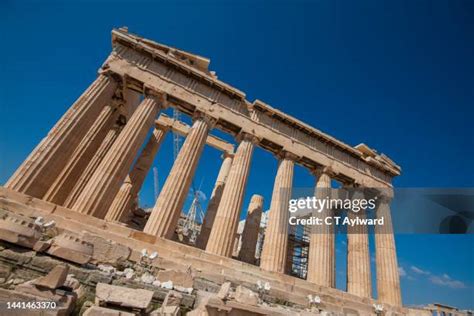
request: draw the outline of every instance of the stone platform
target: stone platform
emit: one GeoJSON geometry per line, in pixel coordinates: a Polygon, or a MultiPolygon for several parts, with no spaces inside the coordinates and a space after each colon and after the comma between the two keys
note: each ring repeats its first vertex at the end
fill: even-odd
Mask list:
{"type": "MultiPolygon", "coordinates": [[[[149,263],[151,267],[164,271],[171,270],[175,273],[190,273],[194,281],[192,293],[196,291],[214,293],[218,292],[221,286],[227,282],[234,286],[243,286],[254,292],[258,291],[257,282],[268,282],[272,288],[264,295],[267,306],[277,306],[285,314],[293,314],[297,311],[308,313],[309,304],[308,295],[319,296],[321,300],[318,309],[331,315],[375,315],[373,305],[377,302],[372,299],[362,298],[336,289],[317,286],[304,280],[278,273],[265,271],[256,266],[228,258],[207,253],[205,251],[169,240],[156,237],[121,225],[78,213],[66,208],[1,187],[0,192],[0,209],[4,218],[8,214],[30,218],[43,217],[45,222],[54,220],[58,234],[70,234],[79,237],[86,251],[91,244],[93,249],[90,255],[90,262],[86,265],[109,265],[116,268],[121,262],[139,263],[142,257],[141,253],[144,248],[149,253],[157,252],[157,257],[149,263]]],[[[40,255],[32,251],[15,254],[18,258],[13,261],[6,259],[0,254],[3,262],[10,262],[12,266],[18,266],[41,274],[42,270],[33,267],[38,256],[52,256],[61,261],[68,261],[66,256],[56,256],[48,250],[40,255]],[[25,256],[31,257],[30,266],[22,264],[25,256]]],[[[90,280],[95,273],[84,271],[84,263],[77,264],[77,260],[73,259],[75,269],[82,269],[79,275],[87,274],[81,282],[89,282],[89,286],[95,284],[90,280]]],[[[408,315],[408,309],[384,305],[385,315],[408,315]]],[[[253,306],[253,314],[259,314],[254,308],[271,308],[253,306]]],[[[187,308],[191,309],[193,304],[188,299],[187,308]]],[[[106,283],[112,283],[112,279],[105,278],[106,283]]],[[[105,281],[103,275],[98,282],[105,281]]],[[[8,251],[19,252],[14,250],[16,246],[8,251]]]]}

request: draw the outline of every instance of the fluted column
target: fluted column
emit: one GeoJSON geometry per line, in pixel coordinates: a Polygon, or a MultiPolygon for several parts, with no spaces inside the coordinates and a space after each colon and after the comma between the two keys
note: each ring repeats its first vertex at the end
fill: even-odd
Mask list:
{"type": "Polygon", "coordinates": [[[215,218],[218,206],[221,200],[222,195],[225,185],[232,163],[233,158],[233,154],[230,154],[224,151],[223,156],[223,161],[217,177],[216,182],[209,201],[205,217],[204,218],[200,233],[197,239],[196,244],[198,248],[202,249],[206,248],[209,237],[215,218]]]}
{"type": "Polygon", "coordinates": [[[42,198],[63,169],[70,158],[73,152],[94,122],[96,117],[99,115],[104,105],[111,101],[118,85],[115,80],[106,75],[100,74],[94,82],[69,109],[48,133],[48,134],[33,151],[6,183],[4,187],[39,198],[42,198]]]}
{"type": "MultiPolygon", "coordinates": [[[[371,283],[371,273],[370,262],[369,243],[368,230],[366,225],[357,225],[353,226],[349,225],[347,227],[347,292],[362,297],[371,298],[372,294],[371,283]]],[[[359,218],[363,220],[366,218],[366,210],[362,209],[358,212],[350,210],[347,211],[347,217],[352,220],[359,218]]],[[[352,188],[350,194],[351,200],[364,199],[364,195],[360,190],[362,189],[352,188]]]]}
{"type": "Polygon", "coordinates": [[[120,134],[98,167],[73,206],[72,209],[85,214],[93,215],[99,218],[104,218],[106,213],[126,176],[141,145],[145,139],[148,131],[153,124],[159,109],[158,101],[156,96],[147,96],[138,107],[133,114],[130,120],[125,126],[120,134]]]}
{"type": "Polygon", "coordinates": [[[283,273],[285,272],[285,268],[287,256],[289,213],[288,207],[292,192],[292,185],[294,169],[294,157],[287,153],[280,160],[274,184],[271,204],[268,216],[268,223],[265,232],[265,236],[262,253],[260,260],[260,267],[265,270],[283,273]]]}
{"type": "MultiPolygon", "coordinates": [[[[334,227],[331,225],[314,225],[311,230],[309,251],[308,258],[308,266],[307,281],[320,285],[328,287],[335,287],[335,274],[334,227]]],[[[316,186],[315,196],[319,199],[331,198],[331,180],[329,174],[324,171],[319,173],[319,177],[316,186]]],[[[321,212],[315,215],[323,220],[327,217],[332,217],[333,213],[332,209],[323,209],[321,212]]]]}
{"type": "Polygon", "coordinates": [[[197,166],[207,138],[209,130],[214,122],[209,118],[197,112],[193,125],[188,134],[185,141],[182,146],[164,185],[153,209],[152,213],[145,226],[144,231],[146,233],[169,239],[172,238],[176,227],[197,166]]]}
{"type": "Polygon", "coordinates": [[[114,142],[118,136],[124,125],[124,121],[119,118],[113,127],[108,131],[101,144],[91,159],[72,189],[63,205],[70,208],[71,208],[96,170],[114,142]]]}
{"type": "Polygon", "coordinates": [[[94,154],[99,147],[103,139],[112,125],[113,125],[118,116],[119,112],[117,109],[117,105],[112,103],[104,107],[92,126],[72,154],[64,169],[61,172],[42,199],[60,205],[62,205],[73,188],[81,173],[83,171],[94,154]]]}
{"type": "Polygon", "coordinates": [[[234,156],[234,158],[218,208],[214,222],[206,248],[207,252],[228,257],[232,256],[234,237],[236,232],[246,187],[254,145],[255,138],[251,135],[245,133],[240,135],[241,141],[234,156]]]}
{"type": "Polygon", "coordinates": [[[132,209],[133,201],[135,201],[147,174],[152,164],[156,154],[166,134],[167,130],[165,127],[156,127],[149,140],[143,149],[132,170],[120,188],[111,205],[106,215],[105,219],[111,221],[120,221],[124,219],[130,211],[132,209]]]}
{"type": "Polygon", "coordinates": [[[252,264],[256,263],[255,262],[255,256],[256,248],[260,226],[264,198],[260,195],[254,194],[251,199],[248,209],[247,217],[245,223],[241,238],[242,242],[239,254],[239,260],[252,264]]]}
{"type": "Polygon", "coordinates": [[[398,267],[396,249],[393,231],[390,208],[389,205],[391,199],[383,195],[378,202],[378,207],[376,211],[376,215],[377,219],[384,218],[384,225],[375,225],[375,250],[377,287],[378,299],[380,302],[398,306],[402,305],[400,284],[398,267]]]}

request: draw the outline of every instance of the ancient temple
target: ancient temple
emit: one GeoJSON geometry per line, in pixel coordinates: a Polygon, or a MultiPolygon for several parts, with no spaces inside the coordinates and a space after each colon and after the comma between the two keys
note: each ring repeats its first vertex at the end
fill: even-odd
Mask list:
{"type": "MultiPolygon", "coordinates": [[[[156,280],[164,283],[173,279],[159,278],[170,271],[179,276],[173,283],[186,294],[172,294],[168,301],[180,295],[175,313],[184,307],[196,315],[214,315],[217,309],[233,315],[295,314],[358,315],[404,315],[414,312],[402,306],[396,249],[390,218],[390,201],[393,193],[392,178],[398,176],[401,170],[391,159],[363,144],[352,147],[289,115],[259,100],[248,101],[244,93],[220,80],[209,68],[209,59],[137,36],[122,28],[112,30],[112,51],[101,67],[96,78],[19,167],[0,191],[0,207],[2,211],[1,239],[18,247],[25,247],[71,264],[72,269],[88,269],[83,265],[108,264],[118,273],[99,284],[101,292],[114,293],[113,279],[126,274],[118,266],[119,261],[146,267],[154,281],[143,286],[150,290],[156,280]],[[335,237],[331,229],[310,233],[306,280],[286,274],[288,251],[288,204],[291,194],[295,164],[307,168],[315,177],[314,193],[317,197],[330,188],[333,180],[346,187],[367,188],[380,195],[376,215],[385,218],[385,225],[375,232],[375,257],[377,298],[373,296],[368,232],[347,233],[347,292],[335,289],[335,237]],[[194,246],[176,241],[176,228],[204,147],[211,146],[222,151],[222,162],[200,232],[194,246]],[[137,208],[137,196],[165,137],[168,132],[178,132],[186,138],[153,207],[140,228],[126,224],[137,208]],[[258,262],[255,257],[263,200],[256,191],[247,209],[243,201],[255,147],[270,151],[278,162],[262,249],[258,262]],[[173,119],[161,112],[171,107],[192,118],[192,126],[173,119]],[[235,237],[241,213],[248,212],[237,254],[235,237]],[[45,225],[37,223],[40,216],[45,222],[54,221],[56,231],[51,241],[44,237],[45,225]],[[235,145],[212,134],[217,129],[233,136],[235,145]],[[199,304],[192,303],[204,291],[212,294],[199,304]],[[157,252],[156,259],[148,254],[157,252]],[[150,262],[143,265],[144,257],[150,262]]],[[[90,315],[99,310],[109,305],[91,307],[90,315]]],[[[84,286],[94,287],[85,276],[84,286]]],[[[31,267],[26,263],[20,267],[28,271],[31,267]]]]}

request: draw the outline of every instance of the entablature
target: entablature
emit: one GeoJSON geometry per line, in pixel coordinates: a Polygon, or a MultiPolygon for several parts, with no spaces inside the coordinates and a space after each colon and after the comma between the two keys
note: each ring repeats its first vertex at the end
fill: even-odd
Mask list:
{"type": "Polygon", "coordinates": [[[299,157],[297,162],[311,169],[329,165],[335,172],[336,178],[342,181],[354,180],[375,187],[391,186],[391,178],[400,174],[400,168],[385,155],[369,155],[334,138],[258,100],[252,103],[246,100],[244,93],[240,94],[228,86],[209,75],[177,61],[160,50],[149,47],[126,33],[114,30],[114,51],[103,66],[127,78],[126,82],[132,89],[141,90],[145,83],[148,87],[167,94],[167,100],[170,105],[179,108],[179,110],[191,115],[197,110],[217,120],[216,127],[234,135],[243,132],[251,133],[259,139],[259,146],[276,154],[283,150],[290,152],[299,157]]]}

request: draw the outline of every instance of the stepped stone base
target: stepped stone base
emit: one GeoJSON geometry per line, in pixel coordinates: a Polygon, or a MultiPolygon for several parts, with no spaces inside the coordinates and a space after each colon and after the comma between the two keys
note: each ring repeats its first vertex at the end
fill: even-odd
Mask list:
{"type": "MultiPolygon", "coordinates": [[[[11,285],[16,282],[24,282],[43,276],[60,264],[69,264],[69,271],[81,284],[83,297],[78,298],[75,311],[91,309],[88,314],[95,315],[108,306],[84,305],[86,300],[93,303],[97,284],[102,283],[131,288],[148,290],[153,292],[150,308],[145,311],[159,316],[162,310],[177,312],[173,306],[162,308],[168,292],[173,288],[182,295],[177,313],[195,315],[215,315],[218,309],[228,315],[375,315],[373,308],[376,300],[359,297],[336,289],[322,287],[294,277],[275,272],[265,271],[256,266],[225,257],[211,254],[199,249],[143,233],[122,225],[75,212],[67,208],[50,203],[4,188],[0,186],[0,216],[12,215],[33,219],[41,216],[47,221],[54,220],[56,235],[73,234],[92,247],[89,263],[83,264],[62,258],[52,257],[47,250],[36,252],[23,244],[17,245],[10,240],[2,241],[0,248],[0,287],[10,292],[12,301],[16,296],[11,285]],[[247,302],[241,299],[221,299],[217,294],[225,282],[230,282],[232,288],[239,288],[237,297],[248,295],[253,298],[247,302]],[[260,295],[259,303],[255,305],[254,294],[258,293],[257,282],[270,282],[271,287],[270,291],[260,295]],[[308,305],[308,295],[321,297],[321,304],[315,308],[308,305]],[[142,249],[147,249],[149,254],[157,252],[157,257],[144,263],[144,259],[141,254],[142,249]]],[[[410,311],[405,308],[384,305],[385,315],[407,315],[410,311]]],[[[5,302],[5,290],[0,295],[5,302]]]]}

